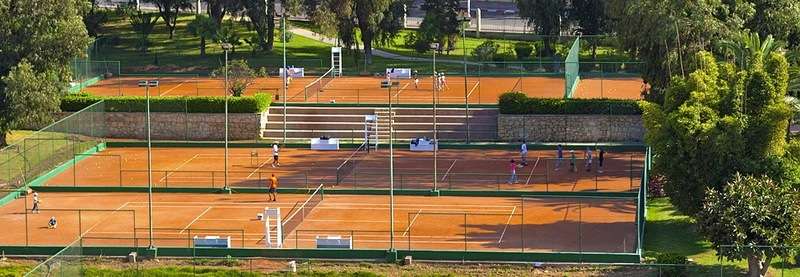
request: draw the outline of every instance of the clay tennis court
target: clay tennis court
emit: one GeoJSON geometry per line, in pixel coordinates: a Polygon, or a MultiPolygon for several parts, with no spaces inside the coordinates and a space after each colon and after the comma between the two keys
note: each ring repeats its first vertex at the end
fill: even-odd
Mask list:
{"type": "MultiPolygon", "coordinates": [[[[576,151],[574,172],[570,164],[571,157],[568,151],[564,151],[564,158],[559,162],[554,151],[529,151],[527,166],[517,168],[517,183],[509,184],[511,159],[520,160],[519,153],[511,150],[467,149],[441,149],[435,167],[432,152],[412,152],[405,149],[395,149],[395,189],[441,189],[466,190],[586,191],[624,192],[637,190],[640,185],[645,154],[638,152],[606,152],[603,168],[599,167],[596,152],[592,166],[588,168],[582,151],[576,151]],[[433,168],[437,169],[435,185],[433,168]]],[[[390,184],[389,171],[389,151],[385,148],[368,153],[345,149],[334,151],[324,151],[296,148],[285,148],[280,151],[280,167],[272,167],[271,148],[231,148],[229,153],[227,182],[230,187],[265,187],[267,179],[273,174],[278,177],[282,188],[310,188],[322,184],[331,189],[388,189],[390,184]]],[[[147,186],[147,148],[125,148],[107,148],[94,155],[78,156],[79,161],[46,183],[50,186],[147,186]]],[[[153,148],[152,181],[155,187],[191,187],[222,188],[225,184],[224,148],[153,148]]]]}
{"type": "MultiPolygon", "coordinates": [[[[467,250],[569,252],[599,252],[630,253],[636,250],[636,198],[509,198],[395,196],[394,240],[396,249],[427,250],[467,250]]],[[[20,198],[0,208],[0,222],[6,235],[0,237],[0,245],[66,245],[81,235],[83,246],[149,246],[148,231],[147,195],[143,193],[43,193],[39,195],[42,200],[42,211],[36,215],[25,210],[31,199],[20,198]],[[57,229],[48,229],[47,220],[54,216],[58,221],[57,229]]],[[[297,210],[296,205],[304,203],[311,195],[297,194],[280,194],[277,202],[267,202],[265,194],[204,194],[158,193],[153,195],[153,244],[158,247],[192,247],[192,237],[214,235],[231,237],[231,248],[265,248],[265,225],[255,217],[267,207],[280,207],[284,222],[289,222],[297,210]]],[[[390,213],[388,196],[327,195],[317,201],[315,208],[306,210],[305,218],[286,231],[283,248],[315,248],[315,236],[339,236],[352,239],[354,249],[390,249],[390,213]]]]}
{"type": "MultiPolygon", "coordinates": [[[[470,104],[496,104],[500,95],[510,91],[521,91],[530,97],[553,98],[562,98],[564,94],[565,80],[560,77],[468,77],[465,84],[463,76],[447,76],[446,86],[438,92],[438,104],[463,104],[466,96],[470,104]]],[[[358,77],[347,76],[324,80],[326,85],[310,85],[319,79],[314,77],[293,78],[286,92],[289,102],[322,103],[388,103],[389,91],[381,86],[382,77],[358,77]]],[[[640,78],[588,78],[580,81],[573,98],[596,98],[639,99],[642,82],[640,78]]],[[[159,86],[150,89],[151,96],[223,96],[224,80],[219,78],[195,77],[159,77],[159,86]]],[[[425,75],[416,86],[411,79],[394,79],[400,84],[393,88],[391,94],[393,103],[406,104],[427,104],[433,102],[433,79],[425,75]]],[[[100,81],[94,85],[84,88],[84,92],[100,96],[145,95],[145,89],[138,87],[138,82],[148,77],[117,77],[100,81]]],[[[246,89],[244,95],[251,95],[258,92],[272,93],[280,98],[283,94],[281,77],[256,78],[251,86],[246,89]]]]}

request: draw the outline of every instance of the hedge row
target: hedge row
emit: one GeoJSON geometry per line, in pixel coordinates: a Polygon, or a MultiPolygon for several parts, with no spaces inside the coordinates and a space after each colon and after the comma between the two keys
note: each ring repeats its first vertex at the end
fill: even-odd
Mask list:
{"type": "Polygon", "coordinates": [[[500,95],[499,104],[500,113],[505,114],[602,114],[625,115],[638,115],[643,113],[637,100],[597,99],[562,99],[540,98],[529,98],[524,93],[511,92],[500,95]]]}
{"type": "MultiPolygon", "coordinates": [[[[150,108],[151,112],[175,112],[198,113],[224,113],[225,102],[225,98],[221,96],[206,97],[190,96],[182,96],[178,97],[150,97],[150,108]]],[[[62,98],[60,107],[63,112],[75,112],[101,100],[105,100],[105,108],[107,112],[146,112],[146,97],[142,96],[134,96],[102,97],[83,94],[76,94],[67,96],[62,98]]],[[[260,93],[253,96],[234,97],[230,97],[228,101],[228,109],[230,113],[258,113],[266,111],[270,106],[272,99],[272,94],[260,93]]]]}

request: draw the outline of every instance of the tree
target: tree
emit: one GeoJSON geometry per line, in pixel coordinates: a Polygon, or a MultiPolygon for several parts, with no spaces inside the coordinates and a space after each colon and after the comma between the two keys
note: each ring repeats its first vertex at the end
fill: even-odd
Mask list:
{"type": "Polygon", "coordinates": [[[206,16],[202,15],[196,15],[195,19],[188,24],[187,28],[190,33],[200,38],[200,55],[205,57],[206,51],[206,39],[214,37],[217,32],[217,26],[212,19],[206,16]]]}
{"type": "MultiPolygon", "coordinates": [[[[762,41],[758,33],[751,33],[746,30],[745,31],[737,35],[732,39],[727,40],[723,40],[718,43],[723,52],[731,56],[738,67],[743,68],[749,67],[752,58],[760,58],[767,57],[772,53],[779,49],[779,44],[769,35],[762,41]]],[[[758,62],[763,63],[763,61],[759,61],[758,62]]]]}
{"type": "MultiPolygon", "coordinates": [[[[247,88],[253,83],[254,79],[257,75],[255,71],[249,66],[246,60],[233,60],[228,65],[229,94],[236,97],[242,96],[247,88]]],[[[225,72],[225,67],[223,66],[212,72],[212,76],[224,76],[225,72]]]]}
{"type": "Polygon", "coordinates": [[[786,59],[780,53],[771,53],[767,59],[753,58],[749,68],[738,68],[732,63],[717,63],[710,53],[702,52],[697,55],[698,69],[685,78],[679,77],[674,78],[665,96],[663,105],[652,103],[642,103],[644,124],[647,130],[645,139],[654,149],[654,170],[665,177],[668,182],[665,189],[673,204],[682,212],[693,216],[700,211],[708,188],[723,192],[725,184],[731,180],[736,172],[744,174],[766,174],[774,180],[787,179],[781,159],[785,152],[787,123],[793,112],[784,99],[786,94],[788,78],[786,59]]]}
{"type": "Polygon", "coordinates": [[[744,22],[744,27],[757,32],[762,38],[772,34],[776,39],[789,43],[789,45],[796,46],[800,45],[800,15],[800,2],[793,0],[746,0],[739,5],[731,5],[735,8],[742,9],[750,15],[744,22]]]}
{"type": "Polygon", "coordinates": [[[433,42],[440,42],[440,47],[436,50],[441,53],[443,49],[455,49],[455,47],[460,29],[458,17],[459,0],[426,0],[422,6],[422,8],[426,13],[420,26],[418,39],[420,43],[427,45],[433,42]]]}
{"type": "Polygon", "coordinates": [[[97,0],[91,0],[89,9],[85,9],[82,13],[83,18],[83,22],[85,25],[89,36],[93,37],[97,37],[100,31],[101,31],[102,25],[108,21],[108,13],[101,10],[97,10],[97,0]]]}
{"type": "Polygon", "coordinates": [[[258,35],[258,43],[260,50],[269,52],[273,50],[274,44],[274,33],[275,25],[274,21],[275,13],[275,4],[274,0],[267,0],[265,1],[262,0],[258,1],[243,1],[250,22],[255,29],[258,35]]]}
{"type": "MultiPolygon", "coordinates": [[[[578,23],[578,30],[584,35],[600,35],[604,33],[607,27],[608,18],[605,5],[606,1],[602,0],[573,0],[570,12],[570,17],[578,23]]],[[[596,59],[596,52],[599,41],[598,39],[589,39],[588,41],[592,51],[592,60],[596,59]]]]}
{"type": "Polygon", "coordinates": [[[218,26],[222,25],[223,20],[226,14],[234,13],[243,9],[243,5],[241,0],[204,0],[207,4],[207,12],[209,16],[215,23],[218,26]]]}
{"type": "Polygon", "coordinates": [[[230,52],[235,53],[236,46],[238,46],[242,44],[241,38],[234,25],[230,20],[228,23],[223,25],[218,28],[216,33],[214,36],[215,41],[219,43],[226,43],[231,44],[232,48],[230,52]]]}
{"type": "Polygon", "coordinates": [[[724,13],[731,10],[725,3],[730,1],[652,0],[646,1],[609,0],[606,3],[606,10],[609,17],[611,30],[617,35],[621,50],[625,51],[634,58],[643,62],[642,70],[643,78],[654,88],[660,89],[668,87],[671,76],[682,75],[693,71],[698,63],[694,61],[695,53],[705,49],[714,41],[728,38],[740,30],[745,14],[740,14],[736,11],[724,13]]]}
{"type": "Polygon", "coordinates": [[[172,39],[176,28],[177,20],[179,13],[181,9],[186,9],[192,7],[191,0],[146,0],[147,2],[155,4],[158,7],[160,16],[164,21],[168,29],[169,33],[169,38],[172,39]]]}
{"type": "Polygon", "coordinates": [[[381,32],[379,27],[384,18],[384,13],[388,8],[391,0],[353,0],[355,9],[354,9],[357,25],[360,31],[361,41],[363,45],[365,60],[367,64],[372,64],[372,44],[374,40],[378,38],[377,34],[381,32]]]}
{"type": "Polygon", "coordinates": [[[792,248],[778,247],[757,247],[761,246],[776,246],[793,245],[798,242],[798,224],[800,224],[800,208],[797,193],[788,185],[778,183],[767,177],[743,176],[737,173],[729,183],[721,190],[709,189],[706,193],[706,201],[697,217],[700,231],[708,237],[715,249],[718,249],[717,255],[731,260],[747,259],[748,263],[748,276],[758,277],[766,275],[773,257],[787,257],[792,253],[792,248]]]}
{"type": "Polygon", "coordinates": [[[515,0],[520,13],[520,16],[528,21],[528,24],[533,26],[539,35],[544,36],[543,41],[543,55],[551,55],[555,53],[552,45],[554,37],[559,35],[562,27],[562,19],[566,15],[567,4],[567,0],[515,0]]]}
{"type": "Polygon", "coordinates": [[[152,32],[158,19],[156,15],[152,13],[147,13],[138,10],[128,15],[130,24],[133,30],[139,35],[138,38],[137,46],[140,51],[144,53],[148,51],[149,46],[149,42],[148,37],[152,32]]]}
{"type": "Polygon", "coordinates": [[[0,20],[0,69],[0,122],[0,146],[6,145],[6,136],[11,129],[47,119],[58,107],[59,100],[70,80],[69,64],[74,58],[84,55],[90,40],[80,15],[81,1],[43,0],[0,0],[0,17],[6,20],[0,20]]]}

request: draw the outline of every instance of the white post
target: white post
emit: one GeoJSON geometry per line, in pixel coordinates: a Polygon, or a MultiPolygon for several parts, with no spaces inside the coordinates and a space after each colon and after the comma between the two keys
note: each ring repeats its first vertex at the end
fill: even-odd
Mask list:
{"type": "Polygon", "coordinates": [[[197,0],[196,3],[196,13],[199,14],[197,15],[202,14],[201,5],[201,0],[197,0]]]}
{"type": "Polygon", "coordinates": [[[287,86],[288,86],[287,81],[288,75],[286,53],[286,20],[285,7],[282,7],[284,10],[281,17],[282,21],[282,34],[283,56],[283,65],[282,69],[283,73],[282,79],[283,89],[283,143],[285,144],[287,141],[287,86]]]}
{"type": "Polygon", "coordinates": [[[230,192],[228,181],[228,155],[229,157],[228,141],[229,137],[228,136],[228,102],[229,98],[228,85],[228,52],[231,47],[232,46],[226,43],[222,45],[225,53],[225,79],[224,83],[225,103],[224,114],[225,112],[224,140],[225,138],[224,145],[224,190],[230,192]]]}
{"type": "Polygon", "coordinates": [[[476,10],[476,20],[477,18],[476,25],[476,37],[479,38],[480,38],[480,34],[482,27],[482,20],[481,9],[479,8],[477,9],[476,10]]]}
{"type": "Polygon", "coordinates": [[[390,138],[389,144],[390,154],[390,251],[394,251],[394,185],[394,174],[393,151],[393,108],[391,98],[392,97],[391,92],[392,83],[390,79],[388,88],[389,110],[389,116],[390,120],[389,124],[390,138]]]}
{"type": "Polygon", "coordinates": [[[408,25],[407,22],[408,11],[407,6],[406,4],[403,4],[403,10],[404,8],[403,15],[403,28],[407,28],[408,25]]]}
{"type": "Polygon", "coordinates": [[[141,10],[140,1],[141,0],[137,0],[135,1],[136,5],[136,8],[137,10],[141,10]]]}
{"type": "Polygon", "coordinates": [[[150,80],[145,81],[146,95],[146,112],[147,146],[148,148],[147,153],[148,183],[148,219],[149,245],[149,249],[154,249],[153,236],[153,225],[152,202],[152,150],[151,137],[150,114],[150,96],[149,94],[150,80]]]}
{"type": "Polygon", "coordinates": [[[467,2],[467,11],[468,17],[471,12],[471,1],[469,0],[465,1],[467,2]]]}

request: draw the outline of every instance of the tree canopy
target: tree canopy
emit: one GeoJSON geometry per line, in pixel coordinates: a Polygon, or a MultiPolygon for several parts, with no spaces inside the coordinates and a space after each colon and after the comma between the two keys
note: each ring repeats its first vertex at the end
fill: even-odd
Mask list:
{"type": "Polygon", "coordinates": [[[65,91],[70,78],[69,63],[75,58],[84,54],[90,40],[80,14],[81,9],[85,9],[88,2],[80,1],[46,0],[0,0],[0,26],[0,78],[0,145],[4,145],[7,132],[12,128],[50,118],[51,112],[58,109],[58,99],[65,91]]]}

